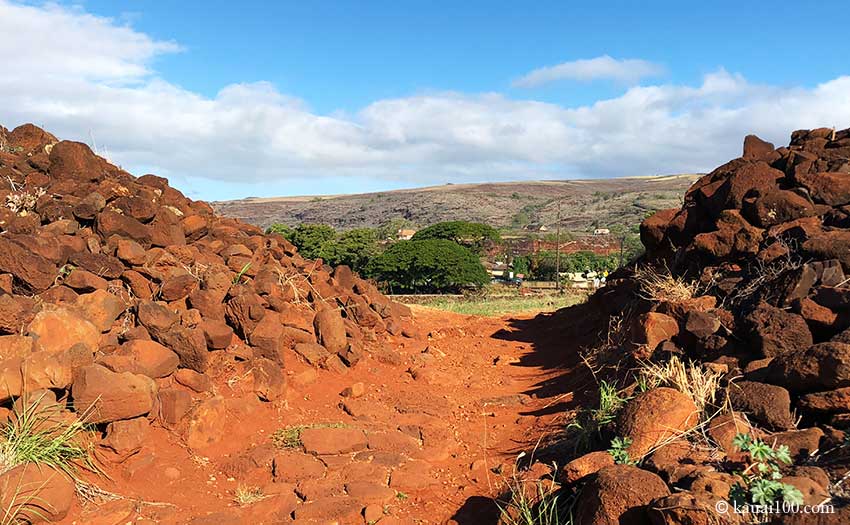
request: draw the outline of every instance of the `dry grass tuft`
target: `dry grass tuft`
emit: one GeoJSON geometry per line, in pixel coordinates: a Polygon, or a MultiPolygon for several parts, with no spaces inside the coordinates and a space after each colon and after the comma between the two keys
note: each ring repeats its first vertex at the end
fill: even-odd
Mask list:
{"type": "Polygon", "coordinates": [[[721,373],[705,368],[699,364],[690,362],[686,363],[674,356],[664,364],[645,362],[641,364],[637,374],[638,382],[646,387],[666,386],[677,389],[691,398],[702,416],[707,418],[707,411],[716,406],[717,394],[720,387],[721,373]]]}
{"type": "Polygon", "coordinates": [[[645,299],[655,301],[682,302],[697,296],[698,282],[689,282],[682,277],[674,277],[666,268],[662,271],[652,266],[644,266],[636,268],[634,276],[640,287],[639,295],[645,299]]]}
{"type": "Polygon", "coordinates": [[[234,495],[234,502],[241,506],[245,506],[250,505],[267,498],[270,496],[265,495],[260,487],[244,485],[240,484],[236,489],[234,495]]]}
{"type": "Polygon", "coordinates": [[[561,493],[553,475],[544,479],[531,480],[525,479],[515,468],[513,474],[504,480],[504,488],[505,496],[497,502],[500,512],[499,525],[567,525],[573,523],[572,512],[573,498],[561,493]]]}

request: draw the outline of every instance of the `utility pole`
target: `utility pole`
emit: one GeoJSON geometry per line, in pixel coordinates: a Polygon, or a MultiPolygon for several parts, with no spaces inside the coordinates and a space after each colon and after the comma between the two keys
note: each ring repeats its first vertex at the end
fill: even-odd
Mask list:
{"type": "Polygon", "coordinates": [[[556,290],[560,292],[560,238],[561,216],[561,203],[560,198],[557,203],[557,212],[556,235],[556,290]]]}

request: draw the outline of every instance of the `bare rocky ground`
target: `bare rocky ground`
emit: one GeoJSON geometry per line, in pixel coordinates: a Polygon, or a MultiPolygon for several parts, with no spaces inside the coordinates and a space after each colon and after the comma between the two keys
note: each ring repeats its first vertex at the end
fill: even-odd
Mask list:
{"type": "Polygon", "coordinates": [[[273,223],[281,223],[293,226],[303,223],[327,223],[339,229],[382,226],[392,219],[404,219],[420,227],[443,221],[462,220],[482,222],[497,228],[520,227],[529,223],[545,224],[550,227],[557,222],[557,200],[561,200],[562,227],[575,232],[593,231],[594,227],[620,226],[626,229],[640,222],[648,212],[680,205],[682,195],[699,176],[693,175],[668,176],[566,181],[535,181],[508,183],[462,184],[364,194],[315,197],[253,198],[210,203],[216,211],[225,216],[237,218],[264,228],[273,223]]]}

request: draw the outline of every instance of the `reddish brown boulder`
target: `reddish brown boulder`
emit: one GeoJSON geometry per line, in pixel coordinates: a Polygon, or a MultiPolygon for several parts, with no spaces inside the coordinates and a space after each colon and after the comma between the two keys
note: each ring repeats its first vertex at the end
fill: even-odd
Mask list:
{"type": "Polygon", "coordinates": [[[52,354],[57,354],[79,343],[83,343],[92,348],[97,348],[100,337],[100,331],[96,326],[73,311],[66,308],[58,308],[39,312],[28,326],[27,334],[36,340],[42,349],[52,354]]]}
{"type": "Polygon", "coordinates": [[[366,437],[362,430],[346,427],[318,427],[302,430],[301,439],[305,452],[316,455],[327,455],[344,454],[364,450],[367,446],[366,437]]]}
{"type": "Polygon", "coordinates": [[[835,207],[850,204],[850,174],[843,173],[817,172],[815,173],[800,173],[795,175],[796,181],[808,190],[810,194],[815,201],[835,207]]]}
{"type": "Polygon", "coordinates": [[[612,455],[606,451],[594,451],[586,454],[570,461],[561,469],[562,477],[566,483],[571,484],[597,472],[602,468],[614,465],[614,460],[612,455]]]}
{"type": "Polygon", "coordinates": [[[667,485],[657,475],[630,465],[615,465],[600,469],[582,489],[576,509],[576,525],[626,525],[648,523],[647,505],[654,499],[669,495],[667,485]]]}
{"type": "Polygon", "coordinates": [[[828,501],[831,499],[829,491],[816,481],[804,476],[784,476],[780,482],[790,485],[798,489],[803,496],[803,505],[818,505],[828,501]]]}
{"type": "Polygon", "coordinates": [[[120,315],[127,311],[129,307],[123,300],[105,290],[101,289],[89,294],[80,295],[76,300],[76,304],[83,312],[87,320],[93,324],[96,328],[102,332],[108,332],[120,315]]]}
{"type": "Polygon", "coordinates": [[[768,228],[772,226],[789,222],[800,218],[818,215],[818,209],[809,199],[795,192],[773,188],[762,192],[758,192],[752,196],[745,199],[742,211],[745,218],[754,225],[763,228],[768,228]]]}
{"type": "Polygon", "coordinates": [[[850,344],[827,342],[813,345],[806,349],[782,355],[774,359],[768,366],[766,381],[784,387],[793,392],[807,392],[828,390],[850,386],[850,344]]]}
{"type": "Polygon", "coordinates": [[[257,294],[244,290],[233,297],[225,304],[225,315],[228,322],[240,336],[247,339],[257,325],[265,315],[266,311],[263,305],[262,298],[257,294]]]}
{"type": "Polygon", "coordinates": [[[719,445],[729,458],[734,461],[738,461],[744,458],[744,454],[733,444],[734,439],[737,434],[753,434],[753,429],[745,418],[735,413],[723,414],[712,419],[709,424],[708,433],[712,440],[719,445]]]}
{"type": "Polygon", "coordinates": [[[325,361],[329,355],[328,351],[323,346],[316,343],[304,342],[299,342],[294,345],[295,352],[305,359],[310,365],[318,366],[325,361]]]}
{"type": "Polygon", "coordinates": [[[193,401],[190,393],[184,390],[169,389],[165,389],[160,391],[158,395],[159,405],[159,411],[158,415],[159,419],[166,428],[174,428],[178,426],[191,409],[193,401]]]}
{"type": "Polygon", "coordinates": [[[27,155],[39,151],[43,151],[45,146],[55,144],[59,141],[56,137],[31,123],[26,123],[15,128],[8,134],[8,144],[13,148],[20,148],[20,153],[27,155]]]}
{"type": "Polygon", "coordinates": [[[329,308],[320,311],[316,313],[313,323],[317,339],[319,343],[332,353],[336,353],[344,351],[348,345],[346,334],[345,325],[338,309],[329,308]]]}
{"type": "Polygon", "coordinates": [[[0,362],[13,358],[24,358],[32,353],[35,345],[33,338],[27,336],[11,335],[0,336],[0,362]]]}
{"type": "Polygon", "coordinates": [[[718,512],[717,508],[724,508],[722,505],[727,503],[726,499],[702,492],[679,492],[653,500],[648,507],[647,514],[652,525],[735,525],[740,522],[734,512],[718,512]]]}
{"type": "Polygon", "coordinates": [[[772,306],[762,301],[757,308],[745,318],[751,329],[751,340],[755,348],[765,357],[773,357],[798,352],[812,345],[813,339],[807,324],[801,316],[772,306]]]}
{"type": "Polygon", "coordinates": [[[693,249],[716,259],[754,254],[758,253],[760,243],[763,236],[763,230],[751,225],[743,218],[738,210],[723,210],[716,223],[716,228],[713,232],[701,233],[695,237],[692,244],[693,249]]]}
{"type": "Polygon", "coordinates": [[[223,321],[204,319],[201,325],[207,345],[210,350],[219,350],[227,348],[231,343],[233,336],[233,330],[223,321]]]}
{"type": "Polygon", "coordinates": [[[292,483],[296,483],[300,481],[312,479],[319,479],[325,476],[326,468],[324,464],[318,459],[315,456],[293,451],[287,451],[276,454],[273,460],[273,464],[272,469],[275,482],[292,483]]]}
{"type": "Polygon", "coordinates": [[[810,237],[802,243],[802,248],[805,254],[816,259],[835,259],[839,260],[844,270],[850,270],[850,231],[840,230],[818,232],[810,237]]]}
{"type": "Polygon", "coordinates": [[[42,292],[51,286],[59,275],[57,266],[47,259],[28,250],[20,245],[0,236],[0,272],[12,274],[15,281],[34,292],[42,292]]]}
{"type": "Polygon", "coordinates": [[[107,279],[118,279],[124,271],[124,267],[119,259],[103,253],[94,253],[82,251],[74,253],[69,256],[69,262],[74,265],[89,271],[107,279]]]}
{"type": "Polygon", "coordinates": [[[820,428],[816,427],[813,427],[800,430],[795,430],[772,434],[766,437],[765,441],[778,446],[783,445],[787,446],[792,459],[796,461],[801,461],[820,450],[820,441],[824,434],[820,428]]]}
{"type": "Polygon", "coordinates": [[[657,250],[662,247],[662,243],[665,237],[667,227],[679,211],[677,208],[660,210],[642,221],[640,228],[640,238],[645,247],[651,250],[657,250]]]}
{"type": "Polygon", "coordinates": [[[151,233],[148,227],[132,217],[107,209],[98,215],[96,223],[97,230],[100,235],[105,238],[115,235],[136,241],[146,245],[151,243],[151,233]]]}
{"type": "Polygon", "coordinates": [[[35,302],[31,299],[26,297],[9,295],[0,295],[0,333],[13,334],[19,334],[25,326],[31,322],[34,317],[34,312],[35,302]]]}
{"type": "Polygon", "coordinates": [[[253,379],[254,390],[260,399],[267,401],[274,401],[285,397],[287,390],[287,380],[282,367],[277,362],[261,357],[255,357],[252,361],[252,366],[251,371],[253,379]]]}
{"type": "Polygon", "coordinates": [[[772,429],[783,430],[793,428],[794,422],[790,409],[790,396],[787,390],[781,387],[752,381],[738,381],[731,383],[728,389],[729,398],[734,409],[750,414],[754,420],[772,429]]]}
{"type": "Polygon", "coordinates": [[[143,247],[135,241],[128,239],[119,239],[117,242],[116,256],[120,259],[128,264],[137,266],[145,263],[146,253],[143,247]]]}
{"type": "Polygon", "coordinates": [[[71,288],[78,292],[91,292],[95,290],[105,290],[108,286],[108,282],[104,279],[86,270],[74,269],[61,283],[71,288]]]}
{"type": "Polygon", "coordinates": [[[82,181],[90,181],[99,179],[107,173],[108,169],[107,163],[95,155],[87,145],[79,142],[65,141],[60,141],[53,146],[50,152],[50,172],[53,177],[59,178],[78,179],[82,181]]]}
{"type": "Polygon", "coordinates": [[[749,160],[759,160],[768,156],[776,150],[772,143],[765,141],[754,135],[750,134],[745,137],[743,145],[743,151],[742,158],[749,160]]]}
{"type": "Polygon", "coordinates": [[[124,459],[140,450],[146,439],[150,426],[148,419],[139,417],[130,420],[114,421],[108,425],[106,435],[101,444],[116,454],[119,459],[124,459]]]}
{"type": "Polygon", "coordinates": [[[801,397],[797,403],[797,407],[806,412],[823,413],[846,413],[850,412],[850,387],[843,387],[831,391],[811,393],[801,397]]]}
{"type": "Polygon", "coordinates": [[[10,469],[0,474],[0,507],[6,515],[31,523],[37,523],[47,521],[54,522],[63,520],[70,510],[75,500],[75,484],[66,474],[46,466],[31,464],[23,464],[10,469]]]}
{"type": "Polygon", "coordinates": [[[132,340],[123,344],[116,355],[129,357],[132,362],[132,371],[137,374],[141,374],[153,378],[159,378],[166,377],[176,371],[179,364],[179,357],[172,351],[157,342],[146,340],[132,340]]]}
{"type": "Polygon", "coordinates": [[[679,333],[679,327],[678,322],[674,318],[664,314],[656,312],[649,312],[637,317],[632,329],[633,340],[635,344],[641,345],[646,347],[650,353],[657,348],[659,344],[663,341],[671,339],[679,333]]]}
{"type": "Polygon", "coordinates": [[[635,397],[624,407],[617,421],[618,434],[622,437],[630,438],[632,443],[628,450],[631,457],[635,459],[643,457],[655,447],[674,436],[691,429],[699,422],[699,414],[692,400],[686,395],[672,388],[661,387],[650,390],[635,397]]]}
{"type": "Polygon", "coordinates": [[[283,364],[283,349],[285,341],[283,333],[283,326],[277,313],[275,312],[267,312],[257,324],[249,337],[250,344],[254,347],[257,354],[276,362],[283,364]]]}
{"type": "Polygon", "coordinates": [[[129,373],[115,373],[98,364],[79,368],[75,371],[71,393],[77,413],[84,414],[87,422],[100,423],[132,418],[147,414],[153,407],[157,387],[153,380],[146,376],[129,373]]]}
{"type": "Polygon", "coordinates": [[[160,294],[163,300],[170,302],[179,300],[188,296],[199,284],[197,279],[193,276],[189,274],[187,274],[170,277],[161,285],[160,294]]]}

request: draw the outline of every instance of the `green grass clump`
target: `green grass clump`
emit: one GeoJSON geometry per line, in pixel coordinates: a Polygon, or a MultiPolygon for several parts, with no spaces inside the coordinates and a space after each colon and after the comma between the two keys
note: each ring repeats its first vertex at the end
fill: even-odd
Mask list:
{"type": "Polygon", "coordinates": [[[92,459],[90,447],[85,444],[84,435],[90,428],[80,419],[69,420],[63,417],[59,406],[47,403],[42,404],[43,397],[22,404],[23,408],[16,410],[5,425],[0,430],[0,472],[28,463],[50,467],[65,473],[75,479],[78,468],[83,467],[93,471],[99,471],[92,459]]]}
{"type": "Polygon", "coordinates": [[[281,449],[291,449],[302,447],[301,435],[304,430],[314,428],[343,428],[347,425],[340,423],[325,423],[321,424],[296,425],[284,427],[274,432],[271,439],[274,446],[281,449]]]}
{"type": "Polygon", "coordinates": [[[573,433],[574,447],[577,451],[588,450],[595,440],[602,437],[602,432],[613,423],[622,407],[630,399],[621,395],[616,386],[612,383],[602,380],[599,384],[599,400],[596,408],[582,410],[571,423],[567,426],[567,430],[573,433]]]}

